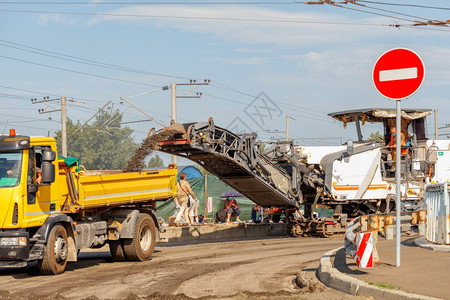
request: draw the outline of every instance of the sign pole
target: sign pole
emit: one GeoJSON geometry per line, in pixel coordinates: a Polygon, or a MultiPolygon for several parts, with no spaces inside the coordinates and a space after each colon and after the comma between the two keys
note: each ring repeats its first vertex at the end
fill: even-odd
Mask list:
{"type": "Polygon", "coordinates": [[[401,223],[400,219],[401,203],[401,146],[401,100],[396,100],[396,136],[397,134],[396,143],[396,175],[395,173],[396,179],[396,267],[400,267],[400,249],[401,223]]]}
{"type": "Polygon", "coordinates": [[[396,170],[395,174],[396,180],[396,256],[396,267],[400,267],[400,246],[401,224],[400,216],[401,206],[401,112],[401,100],[409,97],[417,91],[423,82],[425,74],[425,69],[422,59],[414,52],[405,48],[395,48],[384,53],[375,63],[372,75],[374,84],[379,93],[385,97],[392,100],[396,100],[396,159],[396,170]]]}

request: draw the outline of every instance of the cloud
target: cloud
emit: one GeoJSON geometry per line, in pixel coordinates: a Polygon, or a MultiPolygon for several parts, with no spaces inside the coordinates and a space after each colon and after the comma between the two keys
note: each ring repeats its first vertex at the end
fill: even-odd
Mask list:
{"type": "Polygon", "coordinates": [[[425,84],[432,86],[448,86],[448,82],[450,81],[450,70],[447,63],[450,61],[450,50],[448,47],[430,46],[423,46],[417,52],[421,57],[424,63],[425,67],[425,84]]]}
{"type": "Polygon", "coordinates": [[[253,53],[251,54],[258,53],[270,53],[271,51],[267,49],[258,48],[254,47],[256,48],[240,48],[234,49],[234,52],[239,53],[253,53]]]}
{"type": "Polygon", "coordinates": [[[380,19],[351,19],[342,14],[291,12],[247,6],[184,6],[180,5],[174,6],[155,6],[131,6],[110,11],[106,13],[111,15],[98,16],[93,19],[90,24],[101,22],[111,21],[156,26],[163,28],[174,28],[186,33],[204,35],[229,42],[247,45],[264,45],[276,48],[283,47],[294,47],[305,48],[314,45],[328,45],[332,43],[344,43],[371,38],[375,35],[381,35],[383,30],[378,27],[363,26],[339,25],[341,23],[358,23],[380,24],[380,19]],[[138,15],[143,17],[134,17],[138,15]]]}
{"type": "Polygon", "coordinates": [[[71,25],[75,24],[75,20],[72,18],[68,16],[59,14],[40,14],[38,17],[38,24],[43,25],[49,24],[50,23],[54,23],[62,25],[71,25]]]}

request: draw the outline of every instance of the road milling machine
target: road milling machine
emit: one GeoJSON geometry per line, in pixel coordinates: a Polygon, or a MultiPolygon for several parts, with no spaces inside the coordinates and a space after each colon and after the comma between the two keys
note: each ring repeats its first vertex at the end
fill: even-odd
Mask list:
{"type": "Polygon", "coordinates": [[[395,211],[395,168],[401,167],[401,186],[402,210],[415,210],[422,205],[425,185],[430,182],[445,182],[450,180],[450,140],[429,140],[426,135],[425,118],[431,114],[431,110],[421,109],[406,109],[402,111],[401,134],[405,140],[402,147],[401,165],[397,166],[391,134],[392,128],[395,124],[395,110],[371,108],[330,113],[329,116],[343,123],[345,128],[348,123],[355,123],[357,131],[357,139],[340,146],[320,146],[310,147],[294,145],[292,141],[276,142],[266,149],[255,133],[245,134],[235,134],[214,124],[212,118],[207,122],[176,124],[167,127],[162,130],[174,133],[168,138],[159,142],[158,150],[187,158],[197,163],[226,183],[246,196],[260,206],[281,208],[289,224],[290,235],[297,236],[306,234],[326,237],[344,233],[348,220],[360,215],[395,211]],[[384,137],[378,140],[364,141],[360,129],[366,122],[383,124],[384,130],[384,137]],[[333,209],[334,213],[331,218],[317,217],[313,210],[320,205],[333,209]]]}

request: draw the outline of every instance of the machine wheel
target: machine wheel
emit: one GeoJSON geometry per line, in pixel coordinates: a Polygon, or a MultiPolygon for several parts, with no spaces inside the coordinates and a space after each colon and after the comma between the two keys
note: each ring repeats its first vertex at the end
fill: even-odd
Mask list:
{"type": "Polygon", "coordinates": [[[109,246],[110,252],[114,261],[125,261],[126,259],[124,252],[123,246],[120,240],[111,240],[107,243],[109,243],[109,246]]]}
{"type": "Polygon", "coordinates": [[[321,223],[323,224],[318,224],[317,227],[318,230],[317,231],[322,237],[327,238],[333,236],[333,233],[327,231],[327,226],[326,222],[321,223]]]}
{"type": "Polygon", "coordinates": [[[64,273],[67,264],[68,254],[68,241],[66,229],[60,224],[54,226],[51,230],[46,244],[44,250],[44,258],[38,261],[39,268],[42,274],[54,275],[64,273]]]}
{"type": "Polygon", "coordinates": [[[289,232],[288,232],[291,237],[299,237],[303,235],[303,230],[300,224],[296,223],[293,223],[290,227],[289,232]]]}
{"type": "Polygon", "coordinates": [[[156,230],[154,222],[151,216],[147,214],[140,213],[136,222],[133,239],[125,239],[123,244],[123,248],[126,256],[128,260],[136,261],[140,261],[149,260],[154,250],[156,241],[156,230]]]}
{"type": "Polygon", "coordinates": [[[272,222],[275,223],[279,223],[281,219],[281,214],[273,214],[272,217],[272,222]]]}

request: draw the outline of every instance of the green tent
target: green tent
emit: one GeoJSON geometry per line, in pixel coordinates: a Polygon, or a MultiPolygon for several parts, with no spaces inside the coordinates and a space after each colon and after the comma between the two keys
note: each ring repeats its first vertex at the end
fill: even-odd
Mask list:
{"type": "MultiPolygon", "coordinates": [[[[208,173],[206,181],[204,176],[187,180],[200,203],[198,211],[199,215],[205,215],[205,180],[207,185],[207,197],[212,197],[213,207],[213,211],[207,214],[207,218],[211,218],[215,219],[215,215],[217,211],[223,209],[225,199],[220,198],[220,195],[233,189],[220,180],[216,177],[208,173]]],[[[156,215],[163,218],[167,221],[170,216],[175,212],[175,205],[172,199],[169,200],[158,202],[156,215]]],[[[245,197],[239,197],[234,199],[236,199],[241,210],[241,214],[240,219],[244,221],[251,219],[251,210],[255,203],[245,197]]]]}

